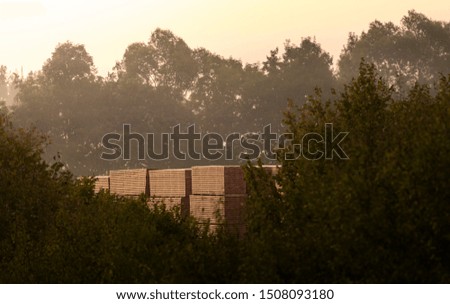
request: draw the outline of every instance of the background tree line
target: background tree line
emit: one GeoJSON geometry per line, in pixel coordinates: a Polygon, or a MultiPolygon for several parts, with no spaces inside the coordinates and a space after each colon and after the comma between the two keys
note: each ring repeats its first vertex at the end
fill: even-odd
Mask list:
{"type": "MultiPolygon", "coordinates": [[[[303,38],[298,45],[287,40],[282,53],[277,49],[273,50],[261,64],[245,64],[233,58],[225,58],[202,48],[192,49],[181,39],[168,30],[155,29],[147,43],[133,43],[126,49],[123,57],[105,78],[98,75],[92,58],[83,45],[66,42],[58,45],[52,55],[44,64],[41,70],[31,73],[25,79],[18,76],[10,77],[5,67],[0,70],[0,98],[11,104],[12,89],[17,90],[16,100],[12,109],[14,122],[19,126],[35,126],[51,138],[51,144],[45,150],[46,159],[50,160],[57,155],[74,174],[81,175],[101,174],[111,169],[129,167],[176,167],[198,165],[203,162],[169,160],[165,162],[139,161],[135,158],[129,161],[119,160],[115,162],[103,161],[99,157],[104,150],[101,145],[102,135],[111,132],[122,133],[122,124],[127,123],[132,124],[132,131],[142,133],[155,133],[157,139],[160,132],[169,132],[174,125],[181,124],[182,128],[194,123],[201,133],[216,132],[225,135],[234,132],[260,132],[263,126],[270,123],[274,131],[282,131],[282,112],[287,108],[288,98],[302,105],[316,87],[320,87],[325,97],[330,97],[330,88],[340,88],[358,74],[358,69],[361,57],[375,64],[378,73],[392,86],[396,87],[396,94],[405,95],[416,82],[432,85],[438,81],[440,73],[447,74],[450,69],[450,23],[434,21],[419,13],[411,11],[402,20],[399,26],[390,23],[372,22],[368,31],[358,36],[351,33],[334,70],[332,57],[312,37],[303,38]]],[[[156,151],[162,147],[157,144],[156,151]]]]}

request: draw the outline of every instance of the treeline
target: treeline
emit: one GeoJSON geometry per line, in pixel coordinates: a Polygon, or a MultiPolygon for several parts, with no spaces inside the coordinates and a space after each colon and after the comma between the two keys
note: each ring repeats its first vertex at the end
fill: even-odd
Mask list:
{"type": "Polygon", "coordinates": [[[450,76],[442,76],[433,94],[428,86],[415,85],[403,98],[396,97],[396,93],[377,72],[375,66],[363,62],[360,67],[359,77],[347,84],[341,92],[330,99],[323,98],[320,94],[310,97],[305,105],[291,108],[284,121],[294,138],[291,144],[278,151],[280,173],[273,180],[263,171],[248,166],[247,181],[251,189],[247,204],[248,244],[255,246],[245,257],[250,268],[247,272],[265,282],[353,283],[432,283],[450,281],[450,262],[447,256],[450,245],[450,76]],[[301,156],[301,149],[307,149],[309,159],[301,156]],[[319,141],[310,134],[323,135],[319,141]],[[260,265],[271,265],[267,269],[260,265]]]}
{"type": "Polygon", "coordinates": [[[450,75],[442,76],[433,91],[428,86],[414,85],[402,99],[377,73],[376,66],[362,62],[358,77],[345,85],[343,89],[329,98],[322,97],[319,92],[300,106],[292,105],[284,120],[287,130],[294,135],[292,142],[277,152],[280,170],[276,177],[268,176],[265,171],[248,163],[245,170],[249,194],[245,209],[247,233],[240,237],[224,229],[211,234],[191,218],[181,216],[179,210],[166,210],[163,205],[148,208],[144,198],[134,200],[113,196],[106,192],[94,193],[92,179],[77,179],[57,161],[50,165],[41,159],[46,137],[35,131],[13,127],[6,113],[0,116],[0,283],[450,283],[450,203],[450,75]],[[323,151],[329,156],[311,160],[300,156],[299,145],[308,134],[325,134],[328,123],[333,125],[333,136],[326,136],[309,148],[312,153],[323,151]],[[330,148],[339,132],[349,132],[340,145],[345,156],[330,148]]]}
{"type": "MultiPolygon", "coordinates": [[[[164,162],[140,161],[135,157],[130,160],[102,161],[99,156],[104,150],[100,142],[105,133],[116,132],[121,134],[123,123],[131,124],[132,132],[160,134],[179,124],[184,128],[194,123],[201,133],[214,132],[224,135],[234,132],[260,132],[264,126],[270,123],[274,131],[284,130],[281,121],[289,99],[300,105],[306,101],[305,97],[313,94],[316,87],[320,87],[325,97],[331,97],[331,88],[340,88],[357,76],[361,57],[375,64],[378,73],[395,89],[396,97],[401,98],[418,82],[433,87],[439,79],[439,73],[447,74],[450,70],[450,23],[431,20],[422,14],[412,11],[402,19],[400,25],[375,21],[360,36],[351,33],[334,70],[332,57],[312,37],[303,38],[298,45],[287,41],[283,51],[273,49],[262,64],[245,64],[233,58],[225,58],[202,48],[192,49],[179,37],[167,30],[155,29],[147,43],[133,43],[126,50],[122,59],[106,77],[98,76],[93,59],[83,45],[67,42],[59,44],[41,69],[23,78],[16,76],[9,78],[5,68],[0,69],[0,99],[10,100],[13,89],[17,90],[16,100],[12,109],[14,123],[19,126],[35,126],[51,138],[51,145],[46,148],[45,159],[59,157],[74,174],[81,175],[101,174],[110,169],[140,167],[174,167],[198,165],[203,162],[169,160],[164,162]]],[[[155,149],[160,152],[161,144],[157,139],[155,149]]]]}

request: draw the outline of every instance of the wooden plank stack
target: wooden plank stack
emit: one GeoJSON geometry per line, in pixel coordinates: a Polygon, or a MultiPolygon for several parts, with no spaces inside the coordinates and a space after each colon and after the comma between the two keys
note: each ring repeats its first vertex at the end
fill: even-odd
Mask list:
{"type": "Polygon", "coordinates": [[[97,176],[96,175],[95,180],[96,178],[94,188],[95,193],[101,192],[99,191],[103,189],[105,190],[109,190],[110,186],[110,181],[109,176],[97,176]]]}
{"type": "Polygon", "coordinates": [[[192,195],[190,195],[190,214],[194,217],[201,223],[205,223],[209,222],[213,226],[225,223],[229,229],[236,229],[241,233],[244,229],[244,217],[243,213],[246,196],[246,187],[242,168],[238,166],[199,166],[197,167],[192,167],[192,195]]]}
{"type": "Polygon", "coordinates": [[[138,196],[142,194],[149,195],[148,169],[133,169],[129,170],[114,170],[110,171],[110,191],[115,194],[125,196],[138,196]]]}
{"type": "MultiPolygon", "coordinates": [[[[209,223],[212,232],[224,224],[226,229],[236,231],[241,235],[245,232],[244,213],[244,208],[247,196],[247,192],[243,169],[239,166],[196,166],[189,169],[173,169],[151,170],[146,169],[116,170],[110,171],[110,176],[98,176],[94,186],[97,193],[102,189],[109,189],[111,193],[124,196],[138,196],[142,194],[147,195],[149,206],[160,203],[164,203],[168,209],[178,205],[183,215],[192,215],[201,223],[209,223]]],[[[279,167],[272,165],[264,165],[264,171],[273,176],[278,173],[279,167]]]]}
{"type": "Polygon", "coordinates": [[[184,197],[188,196],[192,193],[191,174],[191,169],[165,169],[161,170],[150,170],[149,173],[150,195],[158,197],[184,197]]]}
{"type": "Polygon", "coordinates": [[[239,166],[196,166],[192,168],[192,190],[193,194],[206,195],[211,195],[246,194],[246,185],[244,179],[244,174],[242,168],[239,166]]]}
{"type": "Polygon", "coordinates": [[[225,214],[225,201],[224,196],[217,196],[195,195],[190,195],[191,210],[190,208],[191,213],[198,221],[203,223],[206,222],[216,223],[222,221],[225,214]]]}
{"type": "Polygon", "coordinates": [[[149,204],[151,204],[163,202],[169,209],[175,206],[180,206],[182,214],[187,215],[189,214],[189,196],[192,192],[191,173],[191,169],[166,169],[164,170],[150,170],[149,175],[150,195],[149,204]]]}

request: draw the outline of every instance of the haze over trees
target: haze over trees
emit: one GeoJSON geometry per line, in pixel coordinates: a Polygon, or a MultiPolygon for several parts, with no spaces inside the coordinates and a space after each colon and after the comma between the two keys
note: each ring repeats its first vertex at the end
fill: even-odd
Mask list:
{"type": "Polygon", "coordinates": [[[15,81],[18,77],[18,75],[14,73],[9,72],[6,66],[2,65],[0,67],[0,104],[2,107],[5,106],[12,106],[14,102],[14,98],[16,94],[15,81]]]}
{"type": "Polygon", "coordinates": [[[348,41],[340,57],[338,65],[339,77],[343,83],[350,81],[357,70],[361,58],[365,58],[367,62],[371,62],[375,64],[381,76],[385,78],[390,85],[395,85],[399,91],[406,92],[417,82],[424,84],[434,84],[440,77],[440,73],[447,74],[450,67],[450,22],[431,20],[422,14],[411,10],[407,16],[403,17],[399,26],[391,22],[383,23],[375,21],[370,24],[369,30],[358,35],[353,33],[349,35],[348,41]]]}
{"type": "Polygon", "coordinates": [[[450,23],[431,20],[412,10],[402,20],[401,26],[373,22],[367,33],[351,34],[334,71],[332,57],[311,37],[304,38],[297,44],[286,42],[284,50],[273,49],[262,64],[245,64],[232,58],[224,58],[203,48],[193,49],[170,31],[157,29],[146,43],[133,43],[125,51],[123,57],[107,77],[97,75],[93,59],[83,45],[67,42],[59,44],[42,69],[22,78],[7,71],[6,67],[0,68],[0,98],[7,101],[14,86],[17,92],[14,108],[0,105],[0,255],[0,283],[450,283],[450,211],[450,65],[449,61],[450,23]],[[278,176],[272,177],[250,162],[244,163],[249,196],[245,208],[247,233],[240,237],[221,229],[212,235],[198,225],[193,218],[181,216],[180,210],[168,210],[162,205],[149,209],[144,198],[128,199],[105,192],[94,193],[92,178],[78,179],[74,176],[102,173],[113,168],[192,166],[194,162],[173,160],[158,162],[136,160],[100,161],[102,135],[111,132],[122,133],[123,123],[131,124],[133,133],[170,132],[173,126],[195,124],[198,131],[223,133],[259,131],[270,122],[274,130],[292,133],[295,139],[277,151],[277,164],[281,165],[278,176]],[[312,160],[299,156],[298,144],[309,134],[325,134],[331,123],[334,135],[317,142],[310,149],[330,155],[312,160]],[[348,132],[341,145],[348,158],[344,159],[330,149],[338,132],[348,132]]]}
{"type": "MultiPolygon", "coordinates": [[[[147,43],[132,43],[107,77],[98,76],[92,58],[83,45],[67,42],[59,44],[51,56],[44,64],[42,70],[31,73],[25,78],[15,77],[14,84],[17,90],[16,101],[13,108],[15,122],[21,126],[35,126],[51,137],[52,144],[46,149],[47,160],[59,154],[63,162],[77,175],[101,174],[110,169],[128,167],[178,167],[206,163],[189,160],[181,162],[172,158],[166,161],[138,160],[135,152],[131,160],[101,161],[100,154],[105,151],[101,144],[102,135],[112,132],[123,133],[123,123],[131,124],[131,131],[142,134],[155,133],[155,151],[161,151],[161,132],[171,132],[173,127],[180,124],[182,131],[193,123],[199,133],[215,132],[225,136],[230,133],[262,132],[264,126],[271,123],[273,131],[282,132],[282,115],[290,99],[299,104],[304,103],[307,96],[313,94],[316,87],[320,88],[325,96],[330,96],[330,89],[338,87],[356,77],[361,57],[375,64],[378,71],[391,85],[395,85],[398,94],[403,94],[417,83],[433,85],[439,78],[440,73],[448,73],[450,64],[450,26],[448,22],[434,21],[419,13],[411,11],[403,18],[400,27],[390,23],[373,22],[367,32],[359,36],[351,33],[334,70],[332,57],[311,37],[302,38],[298,44],[287,40],[283,51],[276,49],[271,51],[266,60],[260,64],[245,64],[233,58],[225,58],[202,48],[192,49],[184,41],[169,30],[156,29],[151,35],[147,43]]],[[[2,68],[0,80],[0,92],[5,100],[6,80],[6,68],[2,68]]]]}

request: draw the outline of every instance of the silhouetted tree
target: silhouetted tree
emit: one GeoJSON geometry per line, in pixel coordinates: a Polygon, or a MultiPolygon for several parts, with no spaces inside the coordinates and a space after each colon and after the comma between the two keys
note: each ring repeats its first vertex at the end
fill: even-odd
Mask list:
{"type": "Polygon", "coordinates": [[[450,71],[450,23],[431,20],[424,15],[414,11],[409,11],[407,16],[403,17],[400,27],[391,22],[383,23],[379,21],[372,22],[368,31],[358,36],[353,33],[349,35],[348,41],[341,55],[338,63],[339,69],[339,77],[342,83],[346,83],[356,76],[361,58],[365,58],[367,62],[371,62],[375,64],[381,76],[383,76],[389,84],[395,85],[404,93],[414,86],[416,81],[423,84],[432,84],[438,81],[441,73],[445,75],[450,71]]]}

